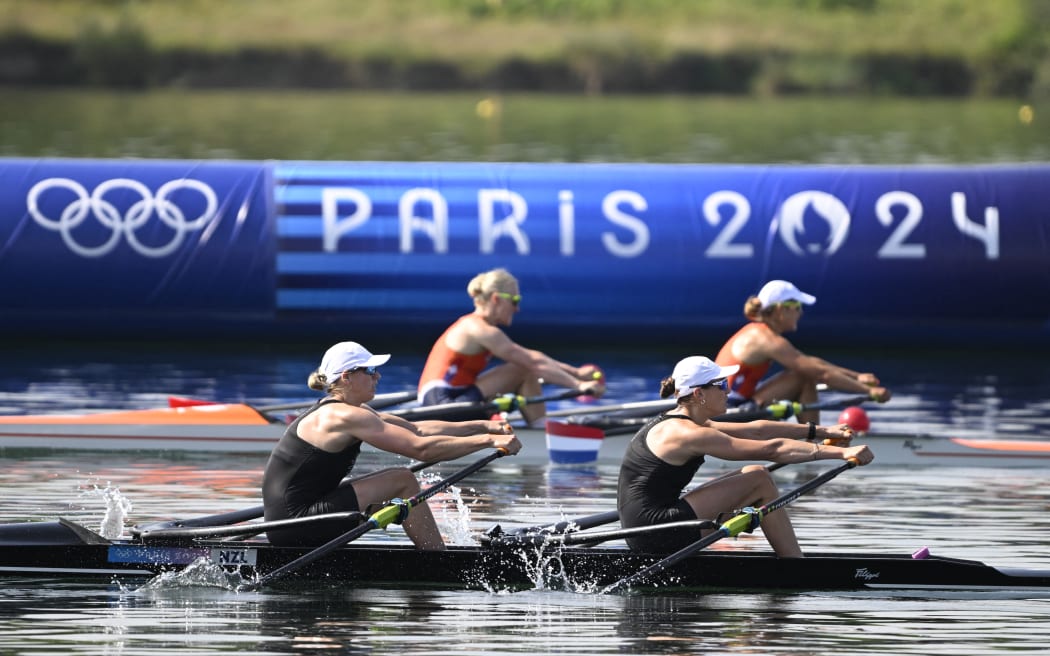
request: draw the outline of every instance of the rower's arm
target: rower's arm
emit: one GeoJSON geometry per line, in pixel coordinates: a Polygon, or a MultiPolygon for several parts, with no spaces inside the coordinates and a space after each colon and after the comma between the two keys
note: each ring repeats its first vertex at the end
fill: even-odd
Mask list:
{"type": "Polygon", "coordinates": [[[489,434],[508,434],[513,432],[509,424],[502,420],[472,420],[455,422],[440,420],[425,420],[412,422],[395,415],[387,414],[381,414],[382,418],[388,422],[411,431],[420,436],[448,435],[453,436],[467,436],[489,434]]]}
{"type": "Polygon", "coordinates": [[[462,457],[486,448],[502,448],[511,454],[517,453],[522,446],[513,434],[504,434],[456,435],[444,434],[422,435],[418,431],[393,422],[382,420],[379,416],[375,416],[375,421],[360,421],[354,428],[354,435],[359,439],[381,450],[398,454],[421,461],[438,461],[451,460],[462,457]]]}
{"type": "Polygon", "coordinates": [[[743,423],[709,421],[708,426],[735,438],[753,440],[766,440],[777,437],[804,440],[808,438],[809,428],[808,424],[791,423],[768,420],[757,420],[743,423]]]}
{"type": "Polygon", "coordinates": [[[862,374],[829,362],[821,358],[803,353],[796,348],[785,338],[778,336],[767,347],[769,356],[786,369],[799,372],[809,378],[825,384],[832,389],[845,392],[869,394],[875,400],[888,400],[889,392],[883,388],[873,389],[873,382],[876,386],[879,380],[871,374],[862,374]]]}
{"type": "Polygon", "coordinates": [[[830,439],[837,444],[849,443],[853,436],[853,430],[846,424],[831,426],[814,425],[811,430],[809,423],[794,423],[766,420],[756,420],[742,423],[709,421],[708,426],[737,439],[760,440],[766,440],[774,438],[787,438],[795,440],[823,442],[830,439]]]}
{"type": "Polygon", "coordinates": [[[594,378],[586,379],[585,373],[592,373],[559,361],[540,351],[526,348],[512,341],[503,331],[493,327],[484,327],[475,333],[475,339],[496,357],[526,369],[546,383],[567,388],[593,392],[600,396],[604,389],[599,390],[594,378]]]}
{"type": "Polygon", "coordinates": [[[781,463],[799,463],[820,460],[846,460],[852,457],[857,459],[861,465],[870,463],[874,456],[867,446],[839,447],[785,438],[775,438],[761,441],[757,440],[737,439],[722,433],[704,439],[704,454],[725,460],[757,460],[781,463]]]}

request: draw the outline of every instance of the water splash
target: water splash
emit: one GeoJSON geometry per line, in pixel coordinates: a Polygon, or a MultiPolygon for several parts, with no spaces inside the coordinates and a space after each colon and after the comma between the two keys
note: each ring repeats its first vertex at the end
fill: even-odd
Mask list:
{"type": "Polygon", "coordinates": [[[461,489],[453,485],[446,491],[446,503],[439,505],[438,522],[444,528],[443,532],[448,543],[459,545],[471,545],[476,543],[470,528],[471,516],[469,505],[463,499],[461,489]]]}
{"type": "Polygon", "coordinates": [[[144,593],[175,589],[203,587],[218,588],[237,592],[240,586],[248,582],[239,572],[232,572],[225,569],[206,556],[202,556],[191,563],[185,568],[181,570],[161,573],[136,590],[136,593],[144,593]]]}
{"type": "Polygon", "coordinates": [[[125,521],[130,514],[133,508],[132,502],[120,492],[119,487],[113,486],[108,482],[103,489],[96,484],[84,491],[81,496],[100,496],[106,506],[98,532],[102,536],[108,539],[115,539],[122,536],[124,529],[125,521]]]}
{"type": "MultiPolygon", "coordinates": [[[[471,545],[476,544],[470,526],[471,517],[469,505],[463,498],[463,491],[453,484],[440,494],[432,498],[431,509],[440,528],[447,544],[460,545],[471,545]]],[[[425,488],[440,481],[440,476],[428,473],[421,476],[421,486],[425,488]]]]}

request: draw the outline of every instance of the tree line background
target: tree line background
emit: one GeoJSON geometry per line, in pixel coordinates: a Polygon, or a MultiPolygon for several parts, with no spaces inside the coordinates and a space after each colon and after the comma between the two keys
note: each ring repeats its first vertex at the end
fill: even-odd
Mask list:
{"type": "Polygon", "coordinates": [[[496,92],[539,92],[599,94],[677,93],[769,96],[812,93],[827,94],[1036,98],[1050,96],[1050,0],[295,0],[0,0],[0,85],[126,88],[284,88],[440,91],[479,89],[496,92]]]}

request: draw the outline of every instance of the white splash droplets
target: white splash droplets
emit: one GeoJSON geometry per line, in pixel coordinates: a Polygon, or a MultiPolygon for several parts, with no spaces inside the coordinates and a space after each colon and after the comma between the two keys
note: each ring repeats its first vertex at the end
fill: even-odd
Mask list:
{"type": "Polygon", "coordinates": [[[83,491],[82,496],[96,496],[101,498],[105,505],[105,509],[98,533],[108,539],[115,539],[122,536],[125,522],[133,507],[131,501],[121,493],[118,487],[112,486],[108,481],[104,488],[96,484],[83,491]]]}

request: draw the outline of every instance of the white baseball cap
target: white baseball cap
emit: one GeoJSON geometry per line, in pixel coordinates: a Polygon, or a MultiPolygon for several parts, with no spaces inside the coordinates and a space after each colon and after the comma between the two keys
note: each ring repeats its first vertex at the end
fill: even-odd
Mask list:
{"type": "Polygon", "coordinates": [[[325,375],[326,379],[331,381],[345,371],[358,367],[368,367],[384,365],[390,358],[389,354],[374,355],[358,343],[349,341],[337,343],[327,350],[318,369],[318,373],[325,375]]]}
{"type": "Polygon", "coordinates": [[[726,367],[721,367],[708,358],[700,356],[691,356],[683,359],[676,364],[672,374],[676,390],[676,397],[680,398],[691,393],[694,388],[735,374],[739,369],[739,365],[733,365],[726,367]]]}
{"type": "Polygon", "coordinates": [[[797,301],[807,305],[811,305],[815,303],[816,297],[801,291],[790,282],[782,280],[773,280],[766,283],[759,292],[757,296],[762,304],[762,308],[765,309],[786,301],[797,301]]]}

